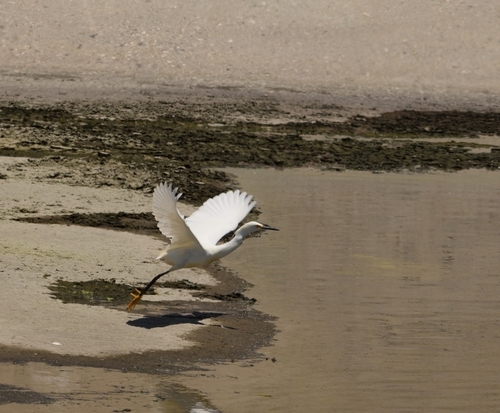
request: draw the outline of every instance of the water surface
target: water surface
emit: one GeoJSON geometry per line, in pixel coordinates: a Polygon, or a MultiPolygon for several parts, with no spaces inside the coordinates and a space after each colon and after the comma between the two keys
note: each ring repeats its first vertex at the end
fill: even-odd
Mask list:
{"type": "Polygon", "coordinates": [[[345,412],[489,411],[500,406],[500,320],[500,207],[500,178],[497,173],[481,171],[417,174],[376,174],[360,172],[331,173],[305,169],[281,171],[263,170],[233,170],[243,188],[255,196],[262,210],[261,221],[277,227],[282,231],[246,241],[242,247],[223,262],[255,286],[248,293],[258,299],[257,308],[277,317],[278,334],[274,346],[264,349],[267,361],[250,366],[238,363],[217,367],[212,378],[189,378],[184,381],[208,393],[215,405],[228,412],[340,411],[345,412]]]}

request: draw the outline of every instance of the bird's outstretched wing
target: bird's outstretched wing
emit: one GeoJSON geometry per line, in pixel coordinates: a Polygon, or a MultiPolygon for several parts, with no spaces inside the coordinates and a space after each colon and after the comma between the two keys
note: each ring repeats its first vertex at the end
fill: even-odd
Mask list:
{"type": "Polygon", "coordinates": [[[177,188],[172,189],[172,185],[165,182],[160,184],[155,188],[153,196],[153,215],[158,222],[157,225],[161,233],[172,240],[172,245],[179,246],[185,245],[200,246],[198,241],[186,223],[184,219],[177,209],[177,200],[181,197],[181,193],[177,194],[177,188]]]}
{"type": "Polygon", "coordinates": [[[252,195],[237,190],[220,194],[208,200],[195,212],[185,220],[192,232],[204,248],[213,246],[226,234],[235,229],[256,204],[252,195]]]}

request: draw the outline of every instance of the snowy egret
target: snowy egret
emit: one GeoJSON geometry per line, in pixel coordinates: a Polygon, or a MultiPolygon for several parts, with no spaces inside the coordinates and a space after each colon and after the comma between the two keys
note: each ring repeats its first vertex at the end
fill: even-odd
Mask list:
{"type": "Polygon", "coordinates": [[[160,183],[155,189],[153,196],[153,214],[158,222],[158,227],[163,235],[170,238],[171,242],[167,247],[157,258],[162,260],[171,266],[168,270],[159,274],[153,278],[145,288],[141,289],[136,288],[135,293],[131,293],[132,299],[127,308],[128,311],[132,310],[141,298],[159,278],[173,271],[183,268],[204,267],[215,261],[229,254],[241,245],[246,236],[257,231],[268,230],[279,230],[270,226],[253,221],[242,225],[235,233],[231,240],[220,245],[216,244],[222,237],[236,228],[256,204],[252,196],[238,190],[220,194],[208,200],[195,212],[185,219],[179,212],[176,205],[182,194],[177,192],[177,188],[173,189],[172,184],[160,183]]]}

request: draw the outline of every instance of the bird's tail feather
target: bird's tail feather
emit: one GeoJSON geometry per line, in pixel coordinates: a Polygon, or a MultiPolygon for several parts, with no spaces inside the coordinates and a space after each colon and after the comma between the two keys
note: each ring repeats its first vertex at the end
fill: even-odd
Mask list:
{"type": "Polygon", "coordinates": [[[167,250],[164,250],[157,258],[156,256],[156,260],[160,260],[161,259],[167,255],[167,250]]]}

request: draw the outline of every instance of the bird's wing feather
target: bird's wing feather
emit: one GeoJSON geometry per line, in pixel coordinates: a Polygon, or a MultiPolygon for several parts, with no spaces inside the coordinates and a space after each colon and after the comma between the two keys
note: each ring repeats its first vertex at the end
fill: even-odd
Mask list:
{"type": "Polygon", "coordinates": [[[172,240],[172,245],[180,246],[181,245],[189,245],[201,247],[198,241],[187,225],[183,217],[179,212],[176,205],[178,200],[182,194],[177,194],[177,188],[173,189],[171,184],[164,183],[159,184],[155,189],[153,196],[153,215],[158,222],[157,225],[161,233],[172,240]]]}
{"type": "Polygon", "coordinates": [[[246,216],[256,204],[252,195],[236,190],[223,193],[208,200],[195,212],[185,220],[187,224],[202,246],[206,248],[214,245],[226,234],[234,230],[237,226],[246,216]]]}

